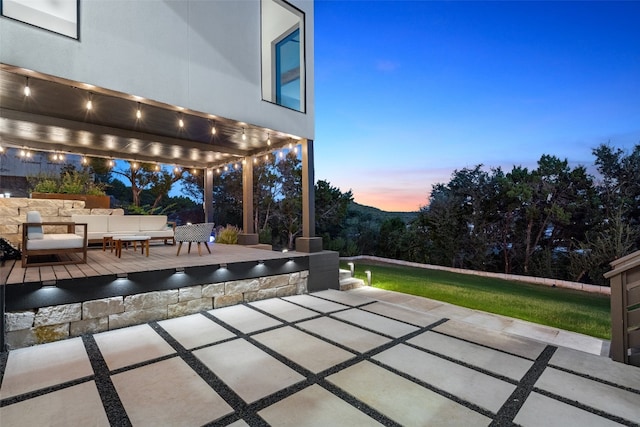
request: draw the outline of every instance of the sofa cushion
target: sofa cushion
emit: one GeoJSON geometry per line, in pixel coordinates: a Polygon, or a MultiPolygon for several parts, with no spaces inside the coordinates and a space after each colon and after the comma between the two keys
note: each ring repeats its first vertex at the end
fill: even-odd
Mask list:
{"type": "Polygon", "coordinates": [[[145,231],[158,231],[163,230],[167,228],[167,215],[149,215],[147,216],[140,216],[140,231],[144,232],[145,231]]]}
{"type": "MultiPolygon", "coordinates": [[[[108,215],[87,215],[75,214],[71,217],[73,222],[80,223],[87,223],[87,233],[106,233],[108,230],[108,220],[107,222],[108,215]]],[[[78,226],[76,232],[82,232],[82,228],[78,226]]]]}
{"type": "MultiPolygon", "coordinates": [[[[40,226],[29,226],[27,230],[27,235],[29,240],[43,239],[44,234],[43,232],[43,228],[40,224],[40,226]]],[[[26,223],[42,223],[41,214],[37,211],[28,211],[26,217],[26,223]]]]}
{"type": "Polygon", "coordinates": [[[84,238],[75,234],[68,233],[70,234],[47,234],[41,239],[33,240],[29,239],[27,242],[27,250],[42,250],[44,249],[49,250],[59,249],[84,248],[84,238]]]}
{"type": "Polygon", "coordinates": [[[148,236],[155,239],[160,238],[166,238],[171,239],[175,236],[174,235],[173,229],[165,229],[167,230],[151,231],[153,230],[142,231],[136,234],[138,234],[148,236]]]}
{"type": "Polygon", "coordinates": [[[121,216],[108,216],[108,231],[111,233],[115,232],[123,234],[130,232],[134,234],[140,230],[140,216],[136,215],[125,215],[121,216]]]}

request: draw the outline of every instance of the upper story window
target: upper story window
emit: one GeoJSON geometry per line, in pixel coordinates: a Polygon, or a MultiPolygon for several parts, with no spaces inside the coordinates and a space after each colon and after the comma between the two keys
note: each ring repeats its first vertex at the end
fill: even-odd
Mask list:
{"type": "Polygon", "coordinates": [[[303,12],[282,0],[262,0],[261,18],[262,68],[262,95],[264,100],[299,111],[304,112],[306,104],[305,95],[305,59],[304,22],[305,16],[303,12]]]}

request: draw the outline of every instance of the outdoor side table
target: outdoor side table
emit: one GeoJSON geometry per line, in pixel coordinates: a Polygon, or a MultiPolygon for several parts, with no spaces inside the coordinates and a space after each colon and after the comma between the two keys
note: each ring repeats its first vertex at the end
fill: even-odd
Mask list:
{"type": "Polygon", "coordinates": [[[150,236],[136,235],[117,235],[112,237],[112,239],[115,243],[116,255],[119,258],[121,258],[123,244],[133,243],[134,251],[136,251],[136,244],[139,243],[141,244],[141,253],[144,253],[146,248],[146,256],[149,257],[149,246],[150,236]]]}

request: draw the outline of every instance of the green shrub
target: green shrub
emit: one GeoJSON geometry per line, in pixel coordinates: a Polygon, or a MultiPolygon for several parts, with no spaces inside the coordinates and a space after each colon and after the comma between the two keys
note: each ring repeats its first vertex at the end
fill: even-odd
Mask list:
{"type": "Polygon", "coordinates": [[[91,195],[105,195],[104,184],[94,182],[92,175],[87,171],[79,171],[69,168],[61,173],[60,178],[47,176],[29,177],[28,181],[32,187],[34,192],[49,193],[84,194],[91,195]]]}
{"type": "Polygon", "coordinates": [[[59,193],[74,194],[80,194],[84,193],[85,188],[85,182],[81,174],[77,173],[64,173],[61,178],[61,181],[59,189],[59,193]]]}
{"type": "Polygon", "coordinates": [[[36,184],[33,189],[34,192],[49,193],[54,193],[58,191],[59,183],[52,179],[45,178],[36,184]]]}
{"type": "Polygon", "coordinates": [[[228,225],[223,228],[219,228],[216,233],[215,242],[225,244],[238,244],[238,236],[241,230],[237,226],[228,225]]]}

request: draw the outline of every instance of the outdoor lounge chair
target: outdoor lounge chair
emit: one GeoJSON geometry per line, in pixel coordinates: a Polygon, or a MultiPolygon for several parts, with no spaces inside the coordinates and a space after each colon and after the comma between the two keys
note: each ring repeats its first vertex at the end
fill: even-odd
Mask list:
{"type": "Polygon", "coordinates": [[[199,255],[201,256],[201,243],[205,243],[204,244],[211,255],[211,251],[208,245],[212,231],[213,231],[214,223],[202,223],[198,224],[189,224],[175,227],[175,241],[179,243],[177,251],[177,256],[179,256],[183,242],[188,242],[188,253],[190,253],[191,245],[192,242],[197,242],[199,255]]]}
{"type": "Polygon", "coordinates": [[[39,211],[29,211],[27,214],[27,222],[23,223],[22,236],[22,267],[67,264],[73,264],[86,263],[87,257],[87,224],[70,222],[42,222],[39,211]],[[66,226],[67,233],[45,233],[43,228],[47,226],[66,226]],[[56,256],[57,260],[55,261],[48,259],[44,261],[33,263],[28,263],[29,257],[47,255],[56,256]],[[80,257],[72,256],[58,257],[67,254],[80,254],[80,257]],[[81,234],[76,234],[77,231],[76,226],[81,234]]]}

